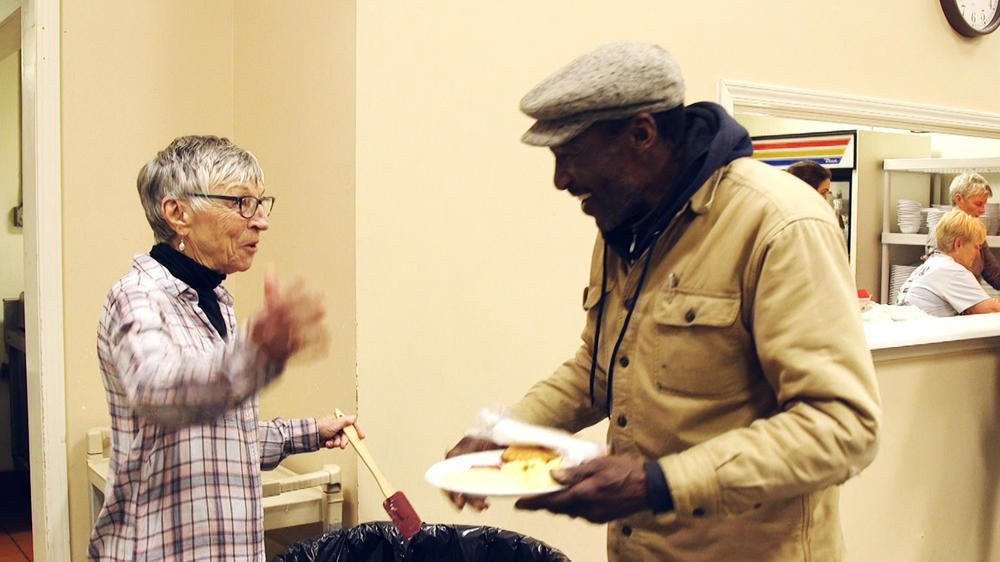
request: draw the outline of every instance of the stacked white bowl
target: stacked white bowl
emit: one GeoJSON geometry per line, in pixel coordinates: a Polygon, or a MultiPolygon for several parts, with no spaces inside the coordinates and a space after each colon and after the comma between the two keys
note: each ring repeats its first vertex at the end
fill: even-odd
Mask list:
{"type": "Polygon", "coordinates": [[[895,264],[891,266],[889,290],[889,299],[887,304],[896,305],[896,297],[899,290],[912,272],[917,266],[895,264]]]}
{"type": "Polygon", "coordinates": [[[923,218],[921,212],[921,204],[917,201],[903,199],[897,200],[897,218],[900,232],[910,234],[916,233],[921,229],[923,218]]]}
{"type": "Polygon", "coordinates": [[[929,209],[927,213],[927,226],[930,233],[934,233],[934,228],[943,215],[947,213],[952,208],[949,206],[934,205],[934,207],[929,209]]]}

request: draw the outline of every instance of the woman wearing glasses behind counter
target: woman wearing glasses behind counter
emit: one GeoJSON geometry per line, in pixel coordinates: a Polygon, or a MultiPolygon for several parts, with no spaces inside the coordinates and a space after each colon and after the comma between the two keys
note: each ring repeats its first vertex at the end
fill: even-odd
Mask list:
{"type": "Polygon", "coordinates": [[[272,272],[265,277],[264,305],[243,328],[237,328],[232,295],[219,284],[227,275],[250,269],[275,199],[264,195],[263,175],[255,156],[224,139],[207,135],[177,138],[141,169],[137,182],[140,199],[157,243],[149,253],[135,256],[130,270],[111,288],[102,311],[98,333],[98,354],[111,416],[112,442],[105,500],[91,536],[88,558],[95,560],[265,560],[261,470],[275,467],[286,455],[347,445],[342,429],[355,421],[355,416],[258,421],[257,391],[280,375],[287,359],[305,350],[324,346],[327,339],[322,302],[299,282],[281,291],[272,272]]]}

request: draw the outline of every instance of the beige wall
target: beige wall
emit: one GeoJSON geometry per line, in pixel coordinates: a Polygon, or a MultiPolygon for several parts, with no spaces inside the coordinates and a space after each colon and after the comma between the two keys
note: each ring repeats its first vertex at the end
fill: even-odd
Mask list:
{"type": "MultiPolygon", "coordinates": [[[[95,330],[102,300],[112,282],[127,270],[132,254],[148,250],[153,241],[134,188],[139,167],[178,134],[209,133],[227,136],[258,155],[277,203],[255,269],[226,281],[236,295],[239,315],[244,318],[260,304],[264,266],[272,262],[284,281],[299,273],[324,289],[335,341],[326,359],[290,367],[284,379],[262,397],[262,416],[310,416],[330,412],[335,405],[352,412],[355,408],[354,358],[353,91],[353,9],[350,3],[300,2],[294,10],[268,2],[136,2],[65,3],[62,8],[63,194],[64,229],[67,414],[72,548],[75,559],[83,560],[89,527],[84,476],[85,430],[109,422],[95,351],[95,330]]],[[[343,463],[345,481],[353,490],[354,464],[342,462],[346,453],[323,452],[289,462],[290,467],[302,469],[330,462],[343,463]]]]}
{"type": "Polygon", "coordinates": [[[150,249],[153,237],[141,210],[134,182],[139,168],[174,137],[191,131],[233,136],[233,7],[226,2],[190,3],[182,10],[172,3],[101,2],[84,4],[66,1],[62,7],[62,135],[67,434],[72,553],[74,560],[84,560],[89,527],[85,464],[87,428],[110,423],[96,357],[96,326],[104,297],[113,282],[128,270],[132,254],[150,249]]]}
{"type": "MultiPolygon", "coordinates": [[[[20,171],[20,53],[19,48],[20,38],[19,11],[0,22],[0,261],[0,299],[16,299],[24,288],[24,254],[22,228],[13,226],[11,211],[19,203],[20,171]]],[[[9,394],[11,388],[7,379],[0,382],[0,471],[12,469],[9,394]]],[[[0,361],[6,361],[6,347],[0,350],[0,361]]]]}
{"type": "MultiPolygon", "coordinates": [[[[272,262],[283,280],[291,281],[294,276],[303,276],[324,293],[331,339],[329,354],[321,360],[293,364],[279,381],[261,393],[261,418],[321,416],[332,412],[335,406],[348,413],[356,410],[355,302],[354,67],[355,48],[353,3],[318,0],[290,4],[259,0],[235,2],[235,139],[255,152],[261,160],[268,188],[277,198],[266,239],[267,249],[258,257],[256,269],[229,282],[239,303],[260,303],[263,267],[272,262]]],[[[291,457],[283,465],[302,472],[319,469],[323,464],[340,464],[345,498],[345,524],[356,524],[356,460],[353,451],[326,451],[291,457]]],[[[271,538],[281,544],[318,533],[316,528],[279,533],[271,538]]]]}
{"type": "MultiPolygon", "coordinates": [[[[509,501],[498,500],[487,515],[456,514],[423,480],[422,472],[456,441],[480,406],[510,402],[574,351],[583,320],[579,304],[595,229],[574,201],[551,188],[552,160],[547,151],[522,145],[517,140],[530,121],[517,112],[517,101],[535,83],[569,59],[604,42],[621,39],[656,41],[672,50],[686,73],[689,102],[714,99],[718,80],[725,78],[995,112],[990,89],[994,76],[981,70],[1000,63],[1000,45],[993,41],[966,42],[949,29],[936,3],[846,1],[802,11],[800,2],[618,2],[540,2],[517,0],[496,5],[455,1],[421,2],[358,2],[358,348],[360,404],[375,454],[395,483],[406,491],[425,520],[497,523],[545,539],[578,560],[598,560],[604,542],[601,528],[557,516],[513,513],[509,501]],[[961,85],[971,79],[985,87],[971,88],[961,85]]],[[[371,481],[361,477],[361,519],[383,517],[371,481]]],[[[852,549],[864,557],[868,543],[852,549]]],[[[844,506],[849,517],[858,507],[844,506]]]]}
{"type": "MultiPolygon", "coordinates": [[[[517,112],[517,101],[528,88],[568,59],[607,40],[656,40],[672,50],[686,72],[689,101],[714,99],[717,80],[726,78],[992,111],[996,77],[981,70],[1000,63],[1000,44],[964,41],[949,29],[936,3],[845,1],[803,15],[797,2],[758,3],[721,1],[696,3],[566,1],[484,4],[453,0],[430,2],[318,2],[280,9],[265,2],[103,2],[62,5],[63,191],[68,450],[74,559],[81,559],[88,529],[83,474],[84,430],[108,421],[94,350],[94,330],[106,288],[127,268],[130,254],[147,249],[151,240],[133,189],[137,168],[176,134],[201,131],[229,135],[259,155],[278,205],[256,269],[232,280],[243,317],[259,302],[261,265],[273,261],[284,276],[302,272],[326,290],[336,344],[325,361],[293,366],[287,378],[263,395],[264,414],[317,414],[335,405],[350,408],[355,389],[352,371],[357,360],[359,407],[371,450],[392,482],[407,493],[425,521],[496,524],[534,535],[562,549],[574,560],[600,559],[603,528],[551,515],[515,513],[509,501],[497,500],[488,514],[456,514],[422,474],[461,435],[481,406],[508,403],[574,351],[584,318],[579,305],[594,227],[569,198],[551,188],[551,156],[544,150],[522,146],[517,139],[529,121],[517,112]],[[356,39],[351,37],[351,13],[356,6],[356,39]]],[[[385,519],[372,478],[361,474],[358,485],[359,520],[385,519]]],[[[346,453],[322,453],[294,461],[299,466],[334,458],[353,469],[346,453]]],[[[864,557],[875,547],[862,540],[851,549],[864,557]]],[[[846,518],[866,508],[845,503],[846,518]]]]}

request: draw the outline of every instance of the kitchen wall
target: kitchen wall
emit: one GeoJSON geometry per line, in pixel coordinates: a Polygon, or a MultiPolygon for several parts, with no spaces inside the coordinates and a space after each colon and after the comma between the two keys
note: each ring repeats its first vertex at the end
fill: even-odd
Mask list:
{"type": "MultiPolygon", "coordinates": [[[[480,407],[509,403],[574,351],[584,318],[580,303],[595,228],[575,202],[551,187],[551,154],[517,142],[530,121],[517,111],[517,100],[537,81],[581,52],[607,41],[629,39],[660,42],[672,50],[685,72],[689,102],[714,99],[717,80],[725,78],[989,111],[1000,78],[981,70],[1000,64],[1000,44],[962,39],[949,29],[936,3],[845,1],[806,13],[793,1],[672,3],[637,0],[609,4],[592,0],[487,4],[442,0],[431,3],[322,1],[271,6],[262,1],[136,3],[120,0],[62,4],[63,188],[67,421],[73,554],[82,561],[88,526],[83,460],[86,427],[108,423],[93,344],[99,306],[109,285],[127,268],[130,254],[147,249],[151,241],[133,190],[137,168],[176,134],[195,132],[226,134],[258,153],[278,203],[255,270],[231,280],[244,318],[260,303],[260,273],[272,261],[284,278],[298,272],[326,290],[336,342],[328,359],[293,366],[285,379],[261,398],[264,413],[317,414],[334,406],[351,408],[354,393],[373,454],[394,484],[406,492],[425,521],[498,525],[536,536],[564,550],[574,560],[601,559],[604,527],[552,515],[515,512],[510,501],[498,499],[486,514],[456,513],[422,475],[461,436],[480,407]]],[[[347,509],[360,520],[386,519],[374,481],[361,473],[347,509]]],[[[885,548],[889,533],[869,538],[848,529],[848,544],[859,559],[885,548]]],[[[293,460],[299,469],[334,460],[354,471],[350,453],[324,453],[293,460]]],[[[851,522],[868,507],[844,502],[844,519],[851,522]]],[[[602,440],[600,427],[586,436],[602,440]]]]}
{"type": "MultiPolygon", "coordinates": [[[[355,210],[354,73],[355,46],[353,2],[318,0],[290,4],[259,0],[234,2],[234,91],[235,139],[259,155],[269,190],[277,199],[255,268],[227,283],[243,306],[243,319],[262,302],[262,272],[272,263],[285,284],[300,275],[323,293],[331,339],[330,350],[324,358],[293,362],[283,377],[261,394],[261,418],[322,416],[336,408],[355,413],[357,397],[356,366],[355,254],[356,240],[355,210]]],[[[357,524],[356,457],[351,449],[292,456],[283,465],[303,473],[318,469],[325,464],[339,464],[345,499],[344,525],[357,524]]],[[[276,546],[317,534],[321,529],[311,527],[269,533],[276,546]]]]}
{"type": "MultiPolygon", "coordinates": [[[[0,295],[4,298],[18,298],[24,284],[22,228],[13,223],[12,210],[19,204],[20,184],[20,59],[19,55],[20,31],[18,11],[0,23],[0,259],[4,260],[0,271],[0,295]]],[[[5,357],[5,352],[0,352],[0,358],[5,357]]]]}
{"type": "MultiPolygon", "coordinates": [[[[531,383],[548,374],[575,349],[584,318],[579,306],[595,229],[573,199],[552,189],[552,154],[517,142],[530,120],[517,111],[517,101],[533,85],[573,57],[600,44],[622,38],[659,42],[673,51],[685,73],[689,102],[715,99],[717,83],[723,78],[995,112],[989,89],[999,79],[983,69],[1000,62],[1000,45],[991,39],[968,42],[949,29],[937,3],[843,1],[803,11],[799,2],[752,3],[715,1],[698,3],[624,2],[508,2],[493,8],[456,1],[415,4],[402,2],[358,3],[358,347],[360,403],[375,454],[427,521],[497,524],[537,536],[565,550],[573,560],[598,560],[604,544],[603,528],[563,517],[516,513],[509,501],[497,500],[487,514],[456,514],[422,478],[422,472],[458,439],[480,407],[515,400],[531,383]],[[401,433],[401,423],[409,427],[402,445],[385,443],[384,435],[401,433]]],[[[361,476],[361,519],[381,517],[376,490],[361,476]]],[[[852,529],[847,542],[860,561],[878,546],[852,529]]],[[[844,504],[844,520],[855,520],[868,506],[844,504]]]]}
{"type": "MultiPolygon", "coordinates": [[[[278,199],[253,269],[226,280],[236,297],[238,317],[244,320],[262,303],[262,277],[267,264],[273,264],[282,282],[300,274],[324,291],[333,343],[326,358],[291,364],[284,377],[262,395],[262,416],[314,416],[331,412],[334,407],[355,411],[354,340],[353,3],[297,2],[293,11],[284,4],[245,0],[235,2],[67,2],[62,5],[62,100],[67,439],[72,550],[74,560],[84,560],[90,527],[85,476],[86,429],[110,423],[96,357],[96,330],[101,304],[112,283],[128,270],[132,254],[150,249],[153,239],[136,194],[135,181],[139,168],[178,135],[195,133],[225,135],[258,155],[269,190],[278,199]]],[[[353,496],[355,468],[352,454],[326,451],[287,462],[293,468],[334,463],[342,465],[347,496],[353,496]]]]}
{"type": "MultiPolygon", "coordinates": [[[[135,182],[139,168],[176,136],[187,133],[211,133],[232,137],[234,133],[233,10],[230,2],[191,3],[182,10],[170,3],[97,2],[84,4],[67,1],[62,7],[62,123],[64,294],[65,311],[67,440],[72,559],[84,560],[90,527],[85,457],[87,428],[110,425],[96,354],[96,328],[103,300],[112,283],[129,269],[132,255],[150,249],[153,239],[139,203],[135,182]]],[[[264,261],[273,252],[263,245],[264,261]]]]}
{"type": "MultiPolygon", "coordinates": [[[[18,205],[20,180],[20,59],[19,55],[20,35],[19,12],[15,12],[0,22],[0,264],[0,298],[17,299],[24,287],[24,265],[22,229],[13,224],[11,210],[18,205]]],[[[11,455],[10,392],[9,380],[0,380],[0,471],[14,469],[11,455]]],[[[6,348],[0,345],[0,361],[6,361],[6,348]]],[[[0,5],[0,18],[4,14],[0,5]]]]}
{"type": "MultiPolygon", "coordinates": [[[[0,261],[0,298],[16,299],[24,289],[24,245],[21,234],[21,228],[14,226],[10,211],[17,206],[21,176],[21,148],[20,57],[21,35],[20,12],[15,12],[0,22],[0,261]]],[[[14,463],[11,457],[10,390],[9,379],[0,380],[0,471],[14,469],[14,463]]],[[[7,353],[6,346],[0,346],[0,361],[6,361],[7,353]]],[[[0,17],[4,17],[3,6],[0,6],[0,17]]]]}

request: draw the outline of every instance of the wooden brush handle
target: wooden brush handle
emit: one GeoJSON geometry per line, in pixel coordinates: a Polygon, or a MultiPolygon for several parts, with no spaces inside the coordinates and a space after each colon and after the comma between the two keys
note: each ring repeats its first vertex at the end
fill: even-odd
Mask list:
{"type": "MultiPolygon", "coordinates": [[[[387,498],[396,492],[389,483],[377,466],[368,448],[360,438],[356,430],[353,425],[348,425],[343,430],[350,443],[373,476],[383,495],[387,498]]],[[[339,418],[345,417],[343,412],[335,408],[335,415],[339,418]]]]}

